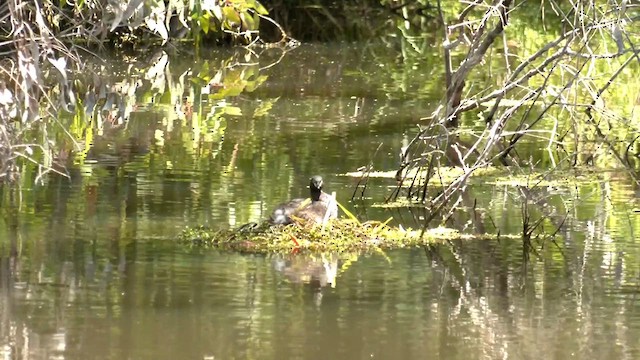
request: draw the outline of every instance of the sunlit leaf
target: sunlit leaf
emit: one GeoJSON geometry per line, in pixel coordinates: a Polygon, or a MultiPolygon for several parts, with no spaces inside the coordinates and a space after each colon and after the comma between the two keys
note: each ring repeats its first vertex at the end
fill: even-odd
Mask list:
{"type": "Polygon", "coordinates": [[[222,10],[226,21],[232,22],[238,24],[241,22],[240,18],[238,14],[233,7],[228,6],[224,6],[222,10]]]}
{"type": "Polygon", "coordinates": [[[175,12],[178,17],[178,19],[182,25],[186,28],[190,28],[186,20],[185,16],[185,12],[186,8],[184,3],[183,0],[170,0],[169,4],[167,7],[167,13],[168,13],[173,9],[175,9],[175,12]]]}
{"type": "Polygon", "coordinates": [[[215,75],[211,78],[210,83],[214,84],[218,84],[222,83],[222,78],[223,72],[221,71],[217,71],[215,75]]]}
{"type": "Polygon", "coordinates": [[[357,217],[353,214],[347,209],[339,202],[336,201],[336,202],[341,210],[346,214],[348,218],[354,221],[358,224],[360,224],[360,222],[357,217]]]}
{"type": "Polygon", "coordinates": [[[257,1],[256,0],[255,6],[256,7],[254,7],[257,13],[263,15],[268,15],[268,12],[264,6],[257,1]]]}
{"type": "Polygon", "coordinates": [[[202,30],[205,34],[208,34],[210,27],[210,21],[208,17],[203,16],[199,18],[199,23],[202,30]]]}
{"type": "Polygon", "coordinates": [[[165,141],[165,136],[164,131],[160,129],[156,129],[154,132],[154,137],[156,145],[161,146],[163,146],[165,141]]]}
{"type": "Polygon", "coordinates": [[[132,0],[128,2],[126,9],[123,10],[122,6],[125,4],[121,4],[120,6],[114,7],[114,11],[116,15],[112,24],[110,31],[114,31],[117,26],[118,27],[123,20],[128,20],[136,10],[138,10],[143,4],[144,0],[132,0]]]}
{"type": "Polygon", "coordinates": [[[212,11],[213,9],[214,8],[218,6],[217,3],[219,1],[215,0],[201,0],[200,2],[200,6],[202,10],[207,11],[212,11]]]}
{"type": "Polygon", "coordinates": [[[6,85],[4,82],[0,82],[0,106],[7,106],[13,103],[14,102],[13,98],[13,94],[7,87],[6,89],[6,85]]]}
{"type": "Polygon", "coordinates": [[[164,23],[165,22],[160,19],[156,18],[156,16],[152,15],[146,18],[145,19],[145,23],[150,30],[158,34],[163,40],[165,43],[168,39],[168,32],[164,23]]]}
{"type": "Polygon", "coordinates": [[[58,70],[62,77],[65,81],[67,80],[66,65],[66,59],[65,57],[61,57],[57,59],[49,58],[46,59],[58,70]]]}
{"type": "Polygon", "coordinates": [[[240,15],[245,28],[249,30],[255,30],[255,24],[251,15],[246,12],[244,12],[240,15]]]}

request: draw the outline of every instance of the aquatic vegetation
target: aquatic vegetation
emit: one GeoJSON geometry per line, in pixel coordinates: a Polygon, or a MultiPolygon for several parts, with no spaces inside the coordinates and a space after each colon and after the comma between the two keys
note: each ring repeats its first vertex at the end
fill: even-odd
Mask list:
{"type": "Polygon", "coordinates": [[[385,222],[372,221],[361,223],[353,219],[332,219],[324,226],[312,223],[299,219],[296,223],[284,226],[280,225],[272,226],[265,222],[252,228],[244,227],[239,229],[215,230],[202,226],[193,228],[187,227],[177,237],[179,242],[193,246],[211,247],[259,253],[301,251],[318,252],[336,252],[340,253],[357,251],[368,252],[373,252],[381,249],[417,246],[437,242],[467,238],[472,236],[462,234],[455,230],[446,228],[437,228],[428,230],[423,233],[419,230],[407,229],[389,226],[390,219],[385,222]]]}
{"type": "Polygon", "coordinates": [[[338,202],[339,207],[347,217],[330,219],[322,224],[293,216],[293,223],[286,225],[273,225],[267,220],[260,224],[252,223],[244,225],[237,229],[216,230],[202,226],[185,228],[176,238],[179,242],[189,246],[210,247],[246,252],[261,253],[304,252],[323,253],[379,252],[386,249],[411,247],[446,241],[468,239],[496,238],[496,235],[477,235],[463,234],[454,229],[442,227],[420,230],[390,226],[391,217],[384,222],[376,221],[361,222],[347,209],[338,202]]]}

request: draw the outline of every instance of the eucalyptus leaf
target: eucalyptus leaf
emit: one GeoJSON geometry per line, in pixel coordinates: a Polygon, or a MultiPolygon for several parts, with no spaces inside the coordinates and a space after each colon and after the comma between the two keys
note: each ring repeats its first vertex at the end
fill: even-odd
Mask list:
{"type": "Polygon", "coordinates": [[[215,5],[212,9],[212,12],[218,21],[222,22],[223,20],[223,16],[222,9],[219,5],[215,5]]]}
{"type": "Polygon", "coordinates": [[[249,13],[245,12],[242,12],[240,16],[244,25],[245,28],[249,30],[255,30],[255,24],[253,20],[253,18],[249,13]]]}
{"type": "Polygon", "coordinates": [[[263,15],[268,15],[268,12],[264,6],[257,1],[256,0],[255,9],[255,10],[258,14],[263,15]]]}
{"type": "Polygon", "coordinates": [[[66,59],[65,57],[61,57],[57,59],[49,58],[46,59],[58,70],[62,77],[65,82],[67,79],[66,65],[67,65],[66,59]]]}

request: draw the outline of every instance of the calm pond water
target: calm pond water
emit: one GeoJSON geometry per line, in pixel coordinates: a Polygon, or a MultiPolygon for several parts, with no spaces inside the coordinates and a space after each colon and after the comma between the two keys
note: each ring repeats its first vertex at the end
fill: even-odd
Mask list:
{"type": "MultiPolygon", "coordinates": [[[[261,256],[188,248],[174,244],[174,237],[184,226],[202,224],[224,229],[264,218],[279,201],[304,194],[309,175],[323,174],[329,190],[361,218],[384,220],[392,215],[395,223],[413,227],[421,220],[419,210],[388,210],[349,202],[356,181],[341,175],[373,161],[376,169],[393,170],[397,163],[397,151],[415,132],[422,116],[430,113],[442,94],[438,66],[429,66],[429,55],[413,63],[397,58],[397,51],[378,45],[304,45],[258,74],[266,77],[254,90],[233,98],[203,100],[200,125],[176,118],[160,97],[140,95],[126,127],[108,126],[96,133],[82,157],[71,160],[70,179],[51,176],[43,186],[25,185],[17,208],[2,208],[4,221],[0,223],[0,353],[4,359],[401,359],[426,358],[459,359],[640,358],[640,248],[638,244],[640,216],[631,212],[637,191],[620,171],[604,172],[604,181],[590,183],[579,189],[579,200],[564,188],[541,188],[549,207],[557,207],[560,220],[568,210],[571,215],[553,238],[535,240],[534,251],[524,251],[521,239],[456,242],[363,256],[353,254],[304,256],[288,254],[261,256]],[[226,115],[207,116],[223,108],[226,115]]],[[[520,234],[522,213],[511,186],[478,183],[471,186],[473,195],[484,208],[481,216],[488,232],[499,228],[502,234],[520,234]]],[[[365,197],[365,204],[382,200],[394,182],[373,178],[365,197]]],[[[185,56],[169,57],[174,78],[193,65],[185,56]]],[[[209,64],[218,64],[235,55],[221,51],[210,55],[209,64]]],[[[562,221],[552,218],[544,226],[552,234],[562,221]]],[[[221,82],[232,77],[246,81],[245,74],[226,72],[221,82]]],[[[6,188],[1,190],[4,200],[11,196],[6,188]]]]}

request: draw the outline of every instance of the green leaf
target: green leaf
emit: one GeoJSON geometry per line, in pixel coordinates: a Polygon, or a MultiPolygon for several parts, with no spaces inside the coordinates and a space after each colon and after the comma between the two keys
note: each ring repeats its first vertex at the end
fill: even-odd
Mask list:
{"type": "Polygon", "coordinates": [[[255,10],[258,14],[263,15],[268,15],[268,12],[264,6],[257,1],[256,0],[255,6],[255,10]]]}
{"type": "Polygon", "coordinates": [[[200,26],[205,34],[208,34],[210,26],[210,21],[208,17],[204,16],[202,16],[199,20],[200,26]]]}
{"type": "Polygon", "coordinates": [[[222,8],[223,13],[226,21],[231,22],[238,24],[242,23],[238,14],[233,7],[227,6],[226,6],[222,8]]]}
{"type": "Polygon", "coordinates": [[[253,17],[247,12],[243,12],[242,14],[241,12],[241,18],[244,25],[244,28],[248,30],[256,30],[255,25],[253,17]]]}

